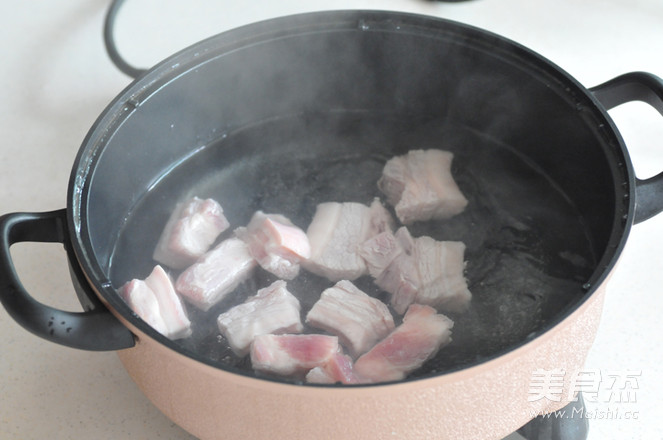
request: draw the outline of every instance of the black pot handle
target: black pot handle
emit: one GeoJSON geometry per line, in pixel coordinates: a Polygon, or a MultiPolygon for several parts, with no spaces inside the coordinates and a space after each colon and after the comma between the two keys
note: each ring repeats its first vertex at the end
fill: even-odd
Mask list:
{"type": "MultiPolygon", "coordinates": [[[[651,105],[663,116],[663,79],[647,72],[632,72],[620,76],[590,89],[603,106],[608,110],[626,102],[635,101],[641,101],[651,105]]],[[[639,223],[663,212],[663,172],[646,180],[636,179],[636,206],[634,223],[639,223]]]]}
{"type": "Polygon", "coordinates": [[[133,334],[103,306],[96,299],[89,302],[99,304],[94,309],[83,312],[71,312],[59,310],[43,304],[31,297],[18,279],[10,253],[10,246],[16,243],[29,241],[49,243],[58,242],[67,245],[66,210],[59,210],[42,213],[11,213],[0,217],[0,301],[12,318],[29,331],[50,341],[74,348],[97,351],[116,350],[132,347],[135,343],[133,334]]]}

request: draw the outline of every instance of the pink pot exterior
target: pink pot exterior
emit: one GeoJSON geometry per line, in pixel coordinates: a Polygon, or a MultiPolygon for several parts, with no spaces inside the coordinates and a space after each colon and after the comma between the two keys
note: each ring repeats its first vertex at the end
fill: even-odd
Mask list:
{"type": "Polygon", "coordinates": [[[474,367],[428,379],[383,386],[327,388],[284,384],[237,375],[200,363],[171,350],[140,332],[124,320],[125,324],[139,336],[136,346],[118,353],[128,372],[146,396],[166,415],[178,425],[203,440],[224,439],[242,440],[381,439],[500,439],[516,430],[536,415],[554,411],[566,405],[572,397],[572,378],[582,368],[597,331],[605,293],[605,282],[591,297],[562,322],[551,330],[509,353],[474,367]],[[564,390],[552,400],[532,393],[532,379],[534,371],[549,370],[564,370],[564,390]]]}

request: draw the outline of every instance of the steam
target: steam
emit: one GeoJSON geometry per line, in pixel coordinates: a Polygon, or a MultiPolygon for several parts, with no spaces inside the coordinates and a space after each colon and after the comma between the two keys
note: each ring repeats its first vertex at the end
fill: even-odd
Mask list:
{"type": "MultiPolygon", "coordinates": [[[[164,224],[177,201],[194,194],[219,200],[231,224],[245,224],[256,209],[286,214],[299,227],[307,227],[316,204],[323,201],[353,201],[367,203],[380,194],[375,186],[385,160],[413,148],[443,148],[452,150],[458,159],[454,170],[461,189],[471,199],[466,213],[438,228],[413,230],[413,234],[460,240],[468,244],[468,275],[478,308],[457,322],[455,339],[467,339],[445,350],[445,360],[435,361],[437,370],[473,362],[521,341],[578,298],[576,294],[591,268],[594,231],[600,220],[586,225],[579,209],[596,209],[596,218],[607,215],[600,199],[578,209],[581,192],[575,189],[588,180],[576,175],[564,187],[552,185],[569,174],[549,162],[556,149],[567,148],[563,129],[575,129],[576,113],[566,117],[567,101],[528,69],[513,62],[516,56],[498,45],[487,50],[492,39],[475,41],[471,30],[440,27],[395,14],[369,13],[301,17],[240,29],[192,47],[153,72],[124,94],[100,123],[84,158],[92,160],[87,209],[93,247],[107,276],[116,286],[151,270],[151,254],[164,224]]],[[[216,332],[182,342],[211,362],[232,362],[232,352],[219,347],[216,332]]],[[[302,277],[293,288],[313,292],[323,291],[318,279],[302,277]]],[[[245,286],[250,291],[268,281],[260,279],[245,286]]],[[[606,178],[601,174],[593,185],[604,186],[606,178]]],[[[366,292],[376,289],[370,284],[357,286],[366,292]]],[[[311,307],[313,295],[301,305],[311,307]]],[[[229,303],[241,299],[243,291],[229,303]]]]}

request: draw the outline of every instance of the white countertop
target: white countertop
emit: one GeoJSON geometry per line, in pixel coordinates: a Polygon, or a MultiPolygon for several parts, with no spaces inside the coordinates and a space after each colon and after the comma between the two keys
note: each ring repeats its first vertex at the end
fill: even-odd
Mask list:
{"type": "MultiPolygon", "coordinates": [[[[128,0],[120,14],[117,28],[119,49],[135,66],[150,66],[171,53],[208,36],[249,22],[292,13],[330,9],[383,9],[422,13],[448,18],[485,28],[521,43],[547,57],[589,88],[628,71],[643,70],[663,76],[663,4],[662,0],[475,0],[465,3],[441,3],[412,0],[361,0],[349,1],[297,0],[240,2],[156,0],[128,0]]],[[[101,35],[104,16],[109,0],[87,0],[12,2],[0,0],[4,13],[0,15],[0,82],[4,86],[0,96],[0,213],[64,208],[70,168],[81,142],[98,114],[131,81],[112,65],[104,50],[101,35]]],[[[62,347],[40,339],[23,330],[0,308],[0,439],[183,439],[192,438],[155,409],[133,384],[114,353],[87,352],[62,347]]],[[[590,439],[663,439],[663,344],[662,340],[663,282],[663,215],[634,227],[621,261],[610,283],[600,330],[587,362],[587,369],[597,369],[607,376],[611,372],[639,371],[635,402],[590,402],[590,409],[616,412],[590,420],[590,439]],[[625,418],[626,410],[638,418],[625,418]]],[[[12,253],[24,284],[37,298],[54,306],[77,310],[77,303],[68,276],[65,257],[59,244],[18,244],[12,253]]],[[[646,105],[634,102],[611,112],[629,147],[638,177],[647,177],[663,170],[663,118],[646,105]]]]}

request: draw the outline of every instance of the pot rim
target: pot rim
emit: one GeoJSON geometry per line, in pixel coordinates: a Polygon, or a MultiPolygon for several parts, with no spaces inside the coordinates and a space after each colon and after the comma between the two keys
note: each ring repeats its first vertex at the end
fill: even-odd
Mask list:
{"type": "MultiPolygon", "coordinates": [[[[305,13],[274,18],[250,24],[226,31],[189,46],[156,65],[130,84],[110,102],[91,127],[83,141],[74,161],[68,186],[67,205],[67,225],[76,265],[80,267],[94,294],[117,316],[128,322],[143,335],[155,340],[173,351],[213,368],[255,380],[274,382],[285,385],[302,385],[265,377],[256,377],[245,371],[212,362],[179,346],[177,342],[163,336],[137,317],[116,292],[95,255],[88,231],[86,207],[90,178],[108,137],[143,101],[173,80],[214,57],[274,38],[288,37],[314,32],[328,32],[353,29],[362,31],[389,32],[425,32],[428,36],[434,29],[436,38],[447,39],[477,48],[482,48],[486,54],[498,53],[507,60],[556,82],[555,87],[567,90],[567,98],[581,104],[596,122],[597,131],[612,148],[624,178],[624,184],[615,182],[616,194],[624,194],[624,200],[615,200],[617,209],[606,250],[597,262],[596,268],[583,288],[585,294],[550,320],[535,334],[505,349],[476,361],[441,372],[394,382],[354,385],[349,387],[380,387],[427,380],[476,368],[520,349],[534,340],[551,335],[555,328],[587,303],[596,291],[607,279],[622,252],[634,220],[635,202],[635,176],[628,152],[619,131],[603,106],[591,92],[565,71],[541,55],[514,41],[477,27],[438,17],[394,11],[366,10],[336,10],[305,13]]],[[[340,387],[335,385],[304,384],[309,386],[340,387]]]]}

